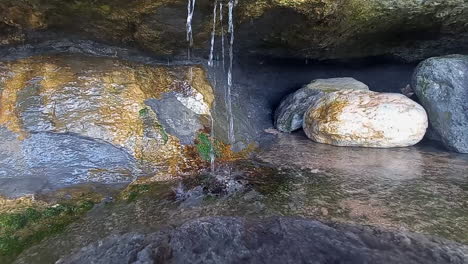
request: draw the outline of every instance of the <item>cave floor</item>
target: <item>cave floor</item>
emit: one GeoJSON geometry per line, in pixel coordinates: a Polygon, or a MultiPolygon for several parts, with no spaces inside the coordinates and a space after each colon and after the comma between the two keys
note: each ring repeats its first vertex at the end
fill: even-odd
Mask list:
{"type": "Polygon", "coordinates": [[[366,225],[391,230],[406,231],[439,237],[468,245],[468,155],[464,155],[446,152],[431,142],[426,142],[414,147],[394,149],[342,148],[311,142],[301,132],[290,134],[277,134],[273,143],[256,153],[254,158],[219,167],[215,173],[197,175],[188,179],[148,184],[126,190],[127,195],[113,196],[98,204],[81,219],[68,226],[64,232],[50,237],[23,252],[15,263],[51,263],[90,243],[112,234],[132,232],[148,233],[168,226],[173,227],[192,219],[207,216],[236,216],[260,218],[276,216],[291,216],[358,225],[366,225]],[[216,184],[224,185],[217,188],[210,178],[216,178],[216,184]]]}
{"type": "Polygon", "coordinates": [[[388,149],[356,148],[344,148],[315,143],[307,139],[303,132],[291,134],[279,134],[277,140],[269,149],[258,154],[257,158],[267,163],[310,173],[303,185],[298,181],[288,196],[289,203],[287,206],[292,213],[310,217],[324,217],[342,221],[395,228],[436,235],[466,243],[468,243],[468,155],[447,152],[435,142],[423,142],[413,147],[388,149]]]}

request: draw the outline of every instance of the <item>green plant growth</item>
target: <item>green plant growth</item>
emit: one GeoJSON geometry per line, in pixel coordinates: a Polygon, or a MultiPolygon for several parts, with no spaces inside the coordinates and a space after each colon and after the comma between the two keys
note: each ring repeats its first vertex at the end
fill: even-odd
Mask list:
{"type": "Polygon", "coordinates": [[[41,241],[45,238],[58,233],[64,230],[64,228],[95,206],[93,201],[82,201],[75,204],[60,204],[42,209],[28,208],[20,212],[10,213],[0,213],[0,263],[10,263],[23,251],[29,247],[41,241]]]}
{"type": "Polygon", "coordinates": [[[167,143],[169,139],[169,137],[167,133],[162,125],[158,124],[157,127],[158,128],[164,142],[164,144],[168,144],[167,143]]]}
{"type": "Polygon", "coordinates": [[[142,118],[148,115],[149,111],[148,108],[145,107],[145,108],[140,109],[139,112],[139,116],[142,118]]]}
{"type": "Polygon", "coordinates": [[[211,159],[211,155],[213,152],[215,157],[219,157],[220,153],[220,152],[216,145],[216,142],[212,142],[209,137],[206,133],[201,133],[199,134],[198,134],[196,147],[199,155],[202,159],[206,161],[210,161],[211,159]]]}
{"type": "Polygon", "coordinates": [[[172,193],[173,182],[170,181],[166,182],[158,182],[145,184],[141,183],[133,184],[127,187],[120,195],[119,200],[124,201],[130,203],[142,199],[158,200],[159,201],[169,197],[172,193]]]}
{"type": "Polygon", "coordinates": [[[124,196],[126,196],[125,198],[127,202],[132,202],[136,200],[136,198],[137,198],[143,194],[149,192],[150,190],[150,186],[145,184],[140,184],[142,185],[132,185],[129,190],[127,194],[124,196]]]}

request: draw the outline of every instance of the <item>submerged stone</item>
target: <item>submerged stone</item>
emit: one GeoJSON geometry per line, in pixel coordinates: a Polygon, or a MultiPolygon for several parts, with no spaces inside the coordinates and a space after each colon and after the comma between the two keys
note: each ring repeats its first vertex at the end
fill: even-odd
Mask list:
{"type": "Polygon", "coordinates": [[[341,224],[324,224],[320,222],[305,219],[280,217],[257,220],[247,219],[239,217],[208,217],[189,221],[181,226],[150,234],[132,233],[121,235],[113,235],[101,241],[93,243],[81,249],[74,254],[64,257],[57,262],[61,264],[84,263],[250,263],[300,263],[304,262],[321,263],[463,263],[467,260],[468,248],[463,245],[435,238],[403,232],[392,232],[374,228],[341,224]]]}
{"type": "Polygon", "coordinates": [[[319,79],[313,81],[309,84],[289,95],[283,100],[275,112],[275,127],[282,132],[291,132],[302,128],[303,119],[305,113],[308,108],[327,93],[335,91],[352,89],[359,90],[369,90],[367,85],[352,78],[348,78],[343,78],[319,79]]]}
{"type": "Polygon", "coordinates": [[[426,112],[420,105],[401,94],[381,93],[366,91],[357,91],[349,90],[329,93],[310,107],[307,111],[304,118],[304,130],[307,136],[316,142],[342,146],[377,147],[383,148],[412,146],[424,138],[428,124],[426,112]]]}
{"type": "Polygon", "coordinates": [[[451,150],[463,153],[468,153],[468,56],[458,55],[450,55],[452,56],[437,57],[426,60],[419,65],[414,74],[413,81],[413,88],[420,101],[427,111],[432,129],[431,134],[438,136],[433,138],[438,138],[445,146],[451,150]]]}

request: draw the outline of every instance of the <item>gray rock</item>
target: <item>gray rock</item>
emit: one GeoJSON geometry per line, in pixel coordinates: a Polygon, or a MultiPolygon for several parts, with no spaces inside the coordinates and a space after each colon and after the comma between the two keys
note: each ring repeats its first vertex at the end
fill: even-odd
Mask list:
{"type": "Polygon", "coordinates": [[[188,84],[189,67],[152,66],[115,59],[72,55],[31,56],[11,61],[0,61],[0,183],[0,195],[17,196],[34,193],[40,190],[52,189],[85,182],[111,183],[130,182],[134,177],[164,169],[168,162],[183,158],[179,140],[167,134],[157,115],[144,103],[153,98],[163,98],[159,104],[160,112],[172,133],[183,137],[182,141],[192,143],[195,129],[204,128],[192,118],[210,114],[209,104],[203,100],[212,96],[212,90],[205,78],[204,71],[198,66],[191,67],[194,85],[188,84]],[[26,179],[32,179],[29,184],[26,179]]]}
{"type": "Polygon", "coordinates": [[[137,161],[123,149],[114,146],[106,142],[70,134],[36,133],[21,141],[17,139],[12,132],[0,127],[0,138],[8,140],[0,145],[0,195],[11,197],[18,197],[43,191],[89,182],[112,184],[130,182],[134,176],[140,173],[137,167],[137,161]]]}
{"type": "Polygon", "coordinates": [[[145,102],[157,115],[161,123],[168,133],[177,137],[183,145],[193,144],[197,134],[203,127],[201,121],[202,115],[199,114],[188,108],[178,100],[176,93],[172,92],[166,94],[160,99],[150,99],[145,102]]]}
{"type": "Polygon", "coordinates": [[[449,149],[462,153],[468,153],[468,56],[458,55],[453,55],[449,56],[431,58],[421,63],[417,68],[414,74],[412,84],[413,88],[421,103],[425,108],[428,114],[430,122],[435,134],[440,136],[442,143],[449,149]]]}
{"type": "Polygon", "coordinates": [[[324,96],[327,92],[351,89],[360,90],[369,90],[367,85],[352,78],[344,77],[346,78],[316,79],[306,86],[287,96],[281,103],[275,112],[275,127],[282,132],[291,132],[299,129],[302,127],[304,115],[308,107],[324,96]]]}
{"type": "Polygon", "coordinates": [[[61,264],[84,263],[250,263],[439,263],[466,263],[468,259],[468,247],[452,242],[410,233],[385,231],[373,228],[340,224],[325,224],[312,220],[279,217],[262,220],[251,220],[233,217],[209,217],[190,221],[177,228],[165,230],[148,235],[132,233],[112,236],[83,248],[74,254],[63,258],[57,262],[61,264]]]}

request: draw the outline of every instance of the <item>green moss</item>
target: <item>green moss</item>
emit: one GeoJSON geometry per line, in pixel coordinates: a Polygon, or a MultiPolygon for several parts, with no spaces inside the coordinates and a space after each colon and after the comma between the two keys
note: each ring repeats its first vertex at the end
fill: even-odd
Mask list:
{"type": "Polygon", "coordinates": [[[140,109],[139,112],[139,116],[142,118],[147,116],[149,112],[148,108],[145,107],[145,108],[140,109]]]}
{"type": "Polygon", "coordinates": [[[158,182],[146,184],[133,184],[127,187],[120,195],[119,200],[130,203],[142,199],[146,197],[151,200],[156,200],[158,201],[168,197],[172,191],[173,182],[169,181],[167,182],[158,182]]]}
{"type": "Polygon", "coordinates": [[[219,149],[216,146],[216,142],[212,143],[211,139],[209,137],[206,133],[202,133],[198,134],[196,146],[200,158],[206,161],[210,161],[211,159],[211,155],[214,153],[215,157],[219,157],[220,153],[219,149]]]}
{"type": "Polygon", "coordinates": [[[162,136],[164,143],[164,144],[168,144],[167,143],[169,139],[169,137],[167,133],[162,125],[158,124],[157,126],[159,130],[161,136],[162,136]]]}
{"type": "Polygon", "coordinates": [[[28,208],[20,212],[14,213],[6,213],[0,214],[0,263],[8,263],[13,261],[17,255],[29,247],[41,241],[45,238],[63,231],[65,227],[77,219],[94,206],[94,202],[90,201],[81,201],[76,203],[60,204],[42,209],[28,208]]]}
{"type": "Polygon", "coordinates": [[[135,201],[138,197],[145,193],[146,193],[150,190],[150,186],[145,184],[140,185],[140,184],[136,185],[132,185],[126,197],[127,202],[131,202],[135,201]]]}

